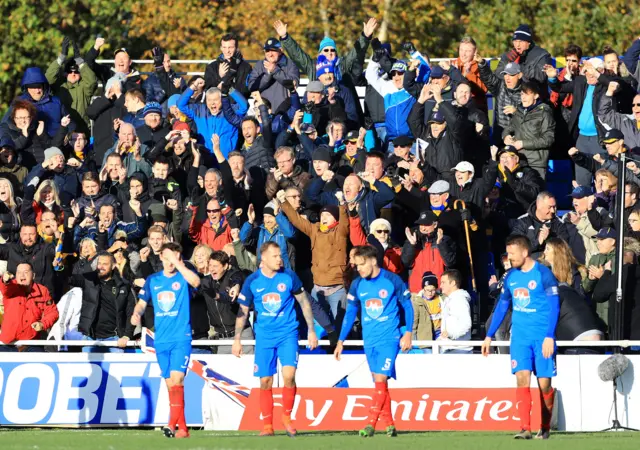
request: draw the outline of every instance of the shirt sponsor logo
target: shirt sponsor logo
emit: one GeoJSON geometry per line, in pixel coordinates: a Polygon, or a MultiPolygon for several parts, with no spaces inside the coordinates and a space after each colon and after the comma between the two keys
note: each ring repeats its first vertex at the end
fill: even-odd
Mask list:
{"type": "Polygon", "coordinates": [[[514,290],[513,295],[514,303],[516,308],[525,308],[529,305],[530,301],[530,296],[528,288],[518,288],[514,290]]]}
{"type": "Polygon", "coordinates": [[[262,302],[264,309],[270,313],[277,313],[281,306],[281,299],[279,293],[270,293],[262,296],[262,302]]]}
{"type": "Polygon", "coordinates": [[[376,319],[380,317],[383,311],[383,303],[381,299],[377,299],[373,298],[375,299],[370,299],[365,302],[365,309],[369,318],[376,319]]]}
{"type": "Polygon", "coordinates": [[[158,305],[163,312],[167,312],[171,310],[175,304],[176,300],[175,292],[170,291],[162,291],[157,294],[157,301],[158,305]]]}

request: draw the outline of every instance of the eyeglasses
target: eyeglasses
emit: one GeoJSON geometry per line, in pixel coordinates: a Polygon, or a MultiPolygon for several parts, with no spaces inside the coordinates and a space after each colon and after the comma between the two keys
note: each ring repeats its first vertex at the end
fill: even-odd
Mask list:
{"type": "Polygon", "coordinates": [[[323,53],[336,53],[336,49],[334,48],[325,48],[321,51],[323,51],[323,53]]]}
{"type": "Polygon", "coordinates": [[[278,166],[279,165],[291,162],[292,160],[293,159],[289,159],[285,160],[277,161],[278,166]]]}
{"type": "Polygon", "coordinates": [[[566,62],[569,63],[577,63],[580,61],[576,59],[566,59],[566,62]]]}
{"type": "Polygon", "coordinates": [[[383,229],[381,230],[375,230],[374,232],[377,234],[389,234],[390,232],[389,230],[383,229]]]}
{"type": "Polygon", "coordinates": [[[218,213],[222,210],[220,209],[207,209],[207,212],[210,213],[218,213]]]}

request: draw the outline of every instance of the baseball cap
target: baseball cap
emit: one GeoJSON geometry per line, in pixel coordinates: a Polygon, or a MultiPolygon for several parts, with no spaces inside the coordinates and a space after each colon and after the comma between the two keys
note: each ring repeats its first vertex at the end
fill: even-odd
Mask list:
{"type": "Polygon", "coordinates": [[[511,76],[521,73],[521,68],[519,64],[514,62],[511,62],[506,65],[501,73],[501,75],[506,75],[504,74],[513,75],[511,76]]]}
{"type": "Polygon", "coordinates": [[[426,211],[421,212],[419,217],[417,221],[414,223],[417,225],[432,225],[435,221],[436,223],[438,218],[434,212],[430,210],[426,210],[426,211]]]}
{"type": "Polygon", "coordinates": [[[396,61],[392,66],[391,72],[395,71],[402,72],[406,72],[407,68],[407,66],[405,62],[400,60],[398,61],[396,61]]]}
{"type": "Polygon", "coordinates": [[[428,190],[429,195],[430,194],[440,194],[445,193],[449,191],[450,186],[448,182],[444,180],[438,180],[431,185],[428,190]]]}
{"type": "Polygon", "coordinates": [[[281,50],[282,46],[279,40],[275,38],[268,38],[263,47],[264,51],[273,50],[281,50]]]}
{"type": "Polygon", "coordinates": [[[430,74],[430,78],[433,79],[442,79],[445,74],[444,70],[439,66],[434,66],[436,67],[433,67],[430,74]]]}
{"type": "Polygon", "coordinates": [[[508,145],[506,146],[505,146],[498,152],[497,157],[499,160],[499,157],[503,154],[509,153],[515,155],[515,156],[519,156],[517,149],[513,146],[508,145]]]}
{"type": "Polygon", "coordinates": [[[451,169],[455,171],[465,172],[469,172],[474,173],[475,170],[473,166],[470,162],[464,161],[460,161],[455,167],[451,169]]]}
{"type": "Polygon", "coordinates": [[[577,187],[573,189],[572,194],[571,192],[570,196],[576,199],[580,199],[593,195],[593,191],[591,187],[585,186],[577,186],[577,187]]]}
{"type": "Polygon", "coordinates": [[[444,123],[445,121],[444,115],[443,115],[441,111],[437,111],[433,113],[428,121],[428,123],[444,123]]]}
{"type": "Polygon", "coordinates": [[[603,142],[608,144],[611,143],[615,142],[621,139],[624,139],[624,135],[620,130],[616,129],[611,129],[606,132],[606,133],[603,139],[603,142]]]}
{"type": "Polygon", "coordinates": [[[123,47],[118,49],[114,52],[114,57],[120,53],[123,52],[127,54],[128,55],[130,55],[127,49],[123,47]]]}
{"type": "Polygon", "coordinates": [[[322,93],[324,90],[324,85],[319,81],[315,80],[309,82],[306,89],[306,92],[317,93],[322,93]]]}
{"type": "Polygon", "coordinates": [[[396,137],[393,141],[393,145],[396,147],[411,147],[413,144],[413,140],[409,137],[405,135],[404,135],[396,137]]]}
{"type": "Polygon", "coordinates": [[[606,227],[601,229],[600,229],[595,237],[597,238],[595,239],[605,239],[609,238],[616,239],[617,235],[616,230],[610,227],[606,227]]]}
{"type": "Polygon", "coordinates": [[[309,134],[311,134],[317,131],[314,125],[310,123],[303,123],[300,128],[301,128],[302,133],[309,134]]]}
{"type": "Polygon", "coordinates": [[[344,141],[357,141],[359,137],[359,132],[356,130],[353,130],[349,131],[344,139],[344,141]]]}

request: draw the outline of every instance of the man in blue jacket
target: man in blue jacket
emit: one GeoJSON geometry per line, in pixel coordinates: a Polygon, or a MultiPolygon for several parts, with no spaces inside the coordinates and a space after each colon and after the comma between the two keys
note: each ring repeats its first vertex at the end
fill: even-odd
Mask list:
{"type": "MultiPolygon", "coordinates": [[[[217,134],[220,138],[220,146],[225,159],[229,153],[235,149],[238,138],[238,130],[241,126],[241,120],[232,120],[237,118],[227,117],[224,112],[224,105],[230,102],[228,97],[219,89],[214,87],[207,90],[205,97],[205,104],[197,103],[189,103],[192,95],[199,87],[198,85],[204,86],[204,80],[200,78],[192,83],[183,93],[178,101],[178,107],[182,113],[195,122],[198,132],[199,143],[203,145],[213,154],[212,136],[217,134]]],[[[236,114],[240,117],[244,116],[248,110],[248,104],[245,98],[231,87],[229,94],[237,104],[236,114]]]]}
{"type": "MultiPolygon", "coordinates": [[[[50,86],[42,70],[38,67],[29,67],[24,72],[21,83],[21,87],[23,92],[18,98],[32,102],[38,111],[38,115],[35,121],[44,121],[47,133],[50,137],[54,137],[60,127],[62,118],[68,115],[68,112],[58,97],[51,94],[50,86]]],[[[10,112],[7,112],[1,122],[7,122],[10,112]]],[[[75,125],[72,121],[69,126],[69,131],[75,130],[75,125]]]]}

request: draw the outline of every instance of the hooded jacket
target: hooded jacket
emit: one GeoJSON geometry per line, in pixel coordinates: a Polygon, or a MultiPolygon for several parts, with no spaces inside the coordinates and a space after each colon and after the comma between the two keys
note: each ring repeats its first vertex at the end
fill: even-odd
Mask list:
{"type": "Polygon", "coordinates": [[[25,247],[21,241],[10,243],[0,245],[0,260],[7,260],[7,271],[15,275],[17,267],[21,262],[28,262],[33,266],[34,278],[35,283],[44,285],[54,297],[56,292],[55,285],[55,274],[53,264],[55,253],[55,245],[42,242],[38,237],[36,243],[30,247],[25,247]]]}
{"type": "Polygon", "coordinates": [[[231,229],[226,217],[222,216],[221,223],[218,230],[214,229],[208,217],[203,221],[197,220],[197,215],[198,206],[191,206],[192,214],[189,226],[189,235],[190,239],[198,244],[205,244],[215,251],[221,251],[225,245],[232,242],[231,229]]]}
{"type": "MultiPolygon", "coordinates": [[[[267,242],[274,242],[278,244],[281,250],[281,255],[283,263],[283,267],[287,269],[295,270],[295,248],[290,242],[296,235],[296,230],[283,212],[279,211],[275,217],[276,221],[276,226],[271,232],[262,224],[257,226],[246,221],[240,230],[240,238],[245,246],[260,249],[263,244],[267,242]]],[[[257,261],[259,265],[260,255],[257,250],[257,261]]]]}
{"type": "Polygon", "coordinates": [[[38,333],[32,327],[33,323],[40,322],[46,330],[50,329],[58,319],[58,311],[48,289],[41,284],[33,283],[30,289],[17,284],[15,279],[6,284],[0,280],[0,292],[3,296],[4,314],[0,335],[0,342],[7,344],[20,340],[28,340],[37,339],[38,333]]]}
{"type": "Polygon", "coordinates": [[[444,235],[441,242],[437,244],[437,234],[427,235],[420,233],[418,228],[411,229],[415,234],[418,240],[414,246],[408,239],[403,245],[401,259],[405,267],[411,269],[409,280],[409,288],[412,293],[418,293],[422,288],[422,277],[425,272],[431,272],[438,277],[438,283],[445,269],[455,267],[457,257],[456,242],[448,236],[444,235]]]}
{"type": "Polygon", "coordinates": [[[540,221],[536,216],[536,202],[534,201],[530,206],[527,213],[519,217],[516,221],[513,227],[512,235],[519,235],[526,236],[529,240],[531,244],[531,256],[535,259],[539,258],[545,247],[545,243],[540,244],[538,238],[541,228],[545,225],[550,229],[549,238],[556,237],[561,239],[568,243],[569,241],[569,235],[565,225],[556,215],[551,220],[544,222],[540,221]]]}
{"type": "MultiPolygon", "coordinates": [[[[454,340],[466,341],[471,340],[471,329],[472,323],[471,319],[470,304],[471,299],[469,293],[462,289],[458,289],[449,295],[445,296],[441,304],[441,333],[446,332],[449,336],[443,341],[450,340],[454,340]]],[[[442,350],[466,350],[471,351],[473,347],[449,347],[443,346],[442,350]]]]}

